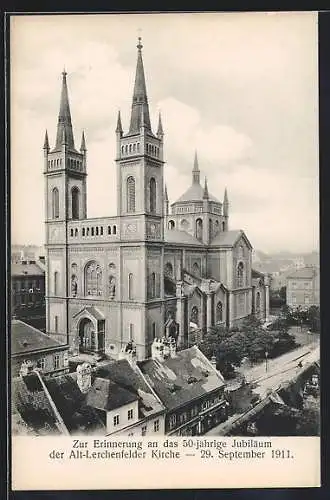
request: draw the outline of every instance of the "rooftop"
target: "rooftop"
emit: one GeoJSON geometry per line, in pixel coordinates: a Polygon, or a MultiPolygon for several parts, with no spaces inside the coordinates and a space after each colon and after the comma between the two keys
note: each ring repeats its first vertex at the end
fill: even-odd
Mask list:
{"type": "Polygon", "coordinates": [[[21,263],[15,263],[11,264],[11,276],[14,277],[27,276],[25,275],[32,276],[43,276],[45,275],[45,271],[36,263],[29,263],[25,264],[21,263]]]}
{"type": "Polygon", "coordinates": [[[227,246],[231,247],[234,246],[237,241],[238,241],[243,235],[246,240],[250,246],[252,246],[251,245],[246,236],[243,230],[233,230],[229,231],[219,232],[211,242],[211,246],[227,246]]]}
{"type": "Polygon", "coordinates": [[[110,362],[107,366],[103,366],[97,370],[97,376],[101,377],[105,379],[110,379],[122,387],[127,389],[138,397],[140,402],[140,411],[143,417],[162,410],[162,406],[153,393],[151,389],[146,382],[138,366],[134,370],[126,359],[125,359],[114,362],[110,362]]]}
{"type": "Polygon", "coordinates": [[[299,278],[306,279],[311,279],[315,277],[318,273],[318,270],[314,267],[304,267],[291,272],[289,274],[286,279],[295,279],[299,278]]]}
{"type": "Polygon", "coordinates": [[[39,330],[27,324],[20,320],[12,320],[11,325],[11,351],[13,355],[28,353],[32,351],[59,347],[66,347],[49,336],[45,334],[39,330]]]}
{"type": "Polygon", "coordinates": [[[194,245],[203,246],[203,243],[196,238],[185,231],[183,231],[175,229],[165,229],[164,234],[164,238],[167,243],[171,243],[186,244],[194,245]]]}
{"type": "Polygon", "coordinates": [[[203,396],[208,393],[224,386],[224,381],[222,377],[213,367],[207,359],[195,345],[193,347],[177,352],[176,357],[172,358],[168,358],[163,361],[149,359],[138,364],[139,365],[148,382],[157,394],[165,406],[169,410],[179,407],[195,399],[203,396]]]}
{"type": "Polygon", "coordinates": [[[96,377],[86,397],[86,404],[94,408],[103,410],[110,411],[138,400],[137,395],[113,382],[112,380],[96,377]]]}

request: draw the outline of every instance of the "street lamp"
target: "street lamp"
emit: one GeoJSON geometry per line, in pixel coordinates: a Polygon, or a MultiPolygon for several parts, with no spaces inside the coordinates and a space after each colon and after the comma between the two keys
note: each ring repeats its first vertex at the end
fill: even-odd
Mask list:
{"type": "Polygon", "coordinates": [[[268,371],[268,351],[265,351],[265,362],[266,374],[268,371]]]}

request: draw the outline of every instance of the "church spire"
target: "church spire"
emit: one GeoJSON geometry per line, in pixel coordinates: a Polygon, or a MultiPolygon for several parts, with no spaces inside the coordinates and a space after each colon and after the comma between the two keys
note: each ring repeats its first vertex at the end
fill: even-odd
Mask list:
{"type": "Polygon", "coordinates": [[[82,136],[80,150],[81,153],[85,153],[87,151],[85,138],[84,129],[82,132],[82,136]]]}
{"type": "Polygon", "coordinates": [[[158,128],[157,133],[157,137],[161,139],[164,135],[162,123],[161,113],[159,112],[158,128]]]}
{"type": "Polygon", "coordinates": [[[204,186],[203,199],[208,200],[209,198],[208,187],[207,183],[207,179],[205,176],[205,182],[204,186]]]}
{"type": "Polygon", "coordinates": [[[165,183],[164,196],[165,201],[168,201],[168,198],[167,187],[165,183]]]}
{"type": "Polygon", "coordinates": [[[121,135],[122,135],[123,131],[122,127],[121,116],[120,110],[119,109],[118,114],[117,120],[116,133],[117,133],[121,135]]]}
{"type": "Polygon", "coordinates": [[[195,151],[194,164],[192,172],[192,177],[193,183],[200,183],[200,172],[198,162],[197,151],[195,151]]]}
{"type": "Polygon", "coordinates": [[[55,150],[60,149],[63,142],[63,137],[65,137],[65,142],[69,149],[75,149],[74,142],[72,126],[70,108],[69,104],[68,91],[66,78],[67,72],[66,74],[65,68],[62,73],[62,86],[60,103],[60,107],[58,119],[57,132],[56,139],[55,150]]]}
{"type": "Polygon", "coordinates": [[[49,151],[50,147],[49,149],[49,142],[47,129],[46,128],[44,143],[43,149],[49,151]]]}
{"type": "Polygon", "coordinates": [[[226,187],[224,192],[223,207],[223,212],[224,216],[228,216],[229,210],[229,203],[228,198],[227,189],[226,187]]]}
{"type": "Polygon", "coordinates": [[[142,54],[142,47],[141,38],[139,37],[137,46],[138,50],[136,70],[135,80],[132,105],[130,125],[129,130],[129,134],[138,134],[140,130],[142,118],[143,115],[143,124],[147,130],[151,131],[151,127],[146,87],[142,54]]]}

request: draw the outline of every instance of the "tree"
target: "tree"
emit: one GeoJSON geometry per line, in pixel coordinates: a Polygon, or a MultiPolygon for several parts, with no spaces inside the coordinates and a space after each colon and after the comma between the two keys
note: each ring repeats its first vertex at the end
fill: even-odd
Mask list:
{"type": "Polygon", "coordinates": [[[306,318],[308,324],[312,332],[316,332],[319,333],[320,331],[320,309],[319,307],[314,305],[310,307],[307,311],[306,318]]]}
{"type": "Polygon", "coordinates": [[[284,302],[285,305],[286,301],[286,286],[282,286],[279,292],[280,299],[281,298],[284,302]]]}

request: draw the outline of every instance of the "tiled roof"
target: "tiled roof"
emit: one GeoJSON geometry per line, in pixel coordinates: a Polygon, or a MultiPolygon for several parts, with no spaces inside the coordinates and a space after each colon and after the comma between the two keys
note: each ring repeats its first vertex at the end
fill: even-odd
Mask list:
{"type": "Polygon", "coordinates": [[[11,325],[11,351],[13,355],[18,354],[29,353],[30,351],[39,350],[45,349],[53,347],[55,348],[64,346],[49,336],[29,325],[20,320],[12,320],[11,325]]]}
{"type": "Polygon", "coordinates": [[[45,275],[45,271],[36,263],[23,264],[21,263],[14,263],[12,264],[11,265],[11,276],[15,277],[24,276],[43,276],[45,275]]]}
{"type": "Polygon", "coordinates": [[[188,244],[193,245],[203,246],[203,243],[193,236],[186,232],[175,229],[169,230],[171,229],[165,229],[164,234],[164,236],[165,242],[170,243],[188,244]]]}
{"type": "Polygon", "coordinates": [[[159,411],[163,408],[150,389],[138,367],[134,369],[132,367],[126,359],[125,359],[114,362],[110,363],[106,366],[103,366],[97,369],[97,376],[106,379],[110,379],[117,384],[135,394],[139,399],[141,404],[140,409],[143,417],[159,411]]]}
{"type": "MultiPolygon", "coordinates": [[[[203,200],[204,189],[199,182],[195,182],[188,188],[186,192],[179,197],[179,199],[173,204],[185,202],[198,201],[202,202],[203,200]]],[[[221,203],[221,202],[210,193],[209,194],[209,200],[214,202],[221,203]]]]}
{"type": "Polygon", "coordinates": [[[69,432],[73,434],[77,434],[82,432],[87,433],[103,433],[105,428],[104,424],[101,420],[96,410],[88,404],[86,395],[81,392],[76,381],[76,373],[71,374],[61,375],[55,377],[44,379],[45,384],[69,432]]]}
{"type": "Polygon", "coordinates": [[[101,378],[97,377],[93,382],[91,387],[86,396],[86,404],[94,408],[109,411],[133,402],[138,399],[136,395],[108,379],[101,378]]]}
{"type": "Polygon", "coordinates": [[[11,386],[12,391],[11,404],[11,411],[13,415],[19,415],[27,427],[27,430],[21,428],[19,433],[25,434],[31,430],[37,435],[60,434],[59,430],[56,423],[56,418],[45,393],[36,375],[30,374],[23,378],[13,378],[11,386]]]}
{"type": "Polygon", "coordinates": [[[177,352],[176,358],[168,358],[163,361],[149,359],[138,364],[139,365],[148,382],[154,390],[167,409],[170,410],[181,406],[212,391],[220,388],[224,386],[224,381],[221,375],[214,369],[210,363],[197,347],[193,347],[177,352]]]}
{"type": "Polygon", "coordinates": [[[246,237],[244,232],[241,230],[233,230],[229,231],[219,232],[211,242],[211,246],[227,246],[231,247],[235,245],[239,238],[244,235],[247,241],[248,241],[246,237]]]}
{"type": "Polygon", "coordinates": [[[287,279],[294,279],[298,278],[307,279],[311,279],[316,276],[319,272],[315,269],[317,268],[309,267],[305,267],[292,272],[287,276],[287,279]]]}

